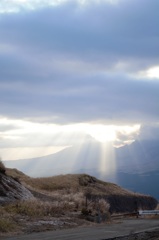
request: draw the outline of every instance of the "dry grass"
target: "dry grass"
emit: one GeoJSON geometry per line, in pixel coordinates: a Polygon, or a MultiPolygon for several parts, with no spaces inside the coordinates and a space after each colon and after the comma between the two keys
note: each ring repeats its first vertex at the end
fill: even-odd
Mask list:
{"type": "MultiPolygon", "coordinates": [[[[91,192],[100,196],[103,192],[107,193],[109,191],[105,190],[109,187],[111,192],[111,186],[115,184],[105,183],[103,186],[103,182],[89,176],[85,174],[80,174],[72,175],[74,174],[61,175],[52,177],[44,178],[31,178],[27,176],[15,169],[7,169],[7,174],[15,178],[17,178],[27,186],[28,188],[33,189],[48,196],[52,196],[51,202],[47,203],[46,202],[36,201],[24,202],[16,204],[9,205],[8,211],[31,216],[37,216],[41,214],[44,215],[50,213],[51,215],[57,213],[68,211],[76,210],[77,211],[81,209],[86,206],[86,200],[85,193],[88,189],[91,189],[91,192]]],[[[92,203],[91,209],[96,208],[92,203]]]]}
{"type": "Polygon", "coordinates": [[[15,223],[11,220],[9,219],[1,218],[0,221],[0,232],[5,233],[15,231],[16,227],[15,223]]]}
{"type": "Polygon", "coordinates": [[[12,177],[22,183],[29,188],[37,199],[26,201],[20,201],[0,207],[0,215],[1,219],[0,224],[0,232],[9,231],[13,231],[17,226],[17,219],[22,219],[30,222],[31,220],[36,221],[42,218],[52,218],[56,217],[58,218],[65,215],[67,218],[71,214],[77,218],[78,214],[83,213],[88,213],[87,217],[90,221],[94,220],[100,211],[103,221],[110,218],[111,206],[114,212],[118,208],[116,207],[120,207],[120,210],[125,211],[126,206],[132,205],[132,211],[134,208],[134,201],[138,196],[141,201],[141,195],[123,189],[115,184],[103,182],[95,178],[85,174],[80,174],[72,175],[74,174],[61,175],[52,177],[44,178],[32,178],[27,176],[21,172],[15,169],[6,169],[6,174],[12,177]],[[76,210],[77,215],[73,213],[76,210]]]}
{"type": "MultiPolygon", "coordinates": [[[[43,178],[32,178],[27,176],[21,172],[15,169],[7,169],[6,172],[8,175],[18,179],[27,186],[32,187],[30,188],[50,193],[55,192],[61,192],[62,194],[71,193],[76,193],[82,191],[84,192],[86,188],[90,188],[95,193],[93,194],[106,195],[110,195],[114,194],[119,195],[125,195],[127,196],[134,195],[134,193],[130,191],[124,189],[115,184],[101,181],[95,178],[85,174],[74,174],[60,175],[51,177],[43,178]]],[[[141,195],[136,193],[136,196],[141,195]]]]}
{"type": "Polygon", "coordinates": [[[19,201],[2,206],[0,206],[0,236],[4,233],[9,233],[13,232],[20,231],[20,229],[25,228],[25,222],[32,222],[37,221],[37,223],[39,219],[46,219],[55,218],[55,217],[59,218],[65,214],[66,214],[73,211],[74,207],[75,206],[71,203],[73,202],[65,201],[61,201],[45,202],[38,200],[34,199],[34,200],[23,201],[19,201]]]}
{"type": "Polygon", "coordinates": [[[35,218],[39,217],[50,216],[54,216],[60,214],[64,213],[63,212],[69,211],[71,210],[73,206],[68,202],[64,201],[62,202],[58,202],[56,201],[52,203],[48,202],[44,202],[37,200],[30,200],[28,201],[21,201],[14,203],[8,205],[4,207],[4,208],[6,212],[15,215],[13,214],[18,214],[31,217],[35,217],[35,218]]]}
{"type": "Polygon", "coordinates": [[[105,199],[111,204],[110,211],[134,211],[135,206],[134,203],[138,198],[142,205],[146,210],[149,206],[151,200],[151,206],[155,208],[155,203],[150,197],[146,196],[126,190],[122,188],[115,184],[101,181],[97,179],[86,174],[70,174],[44,178],[33,178],[29,177],[22,173],[16,170],[7,170],[7,174],[19,179],[28,189],[32,190],[37,198],[43,201],[50,201],[53,203],[58,203],[60,204],[67,203],[75,210],[80,210],[86,206],[86,197],[85,192],[89,191],[92,195],[87,199],[90,201],[96,201],[100,199],[105,199]],[[43,195],[45,196],[40,196],[40,194],[43,195]]]}
{"type": "Polygon", "coordinates": [[[26,183],[31,186],[37,189],[53,192],[51,191],[64,190],[65,190],[69,192],[74,190],[78,190],[79,184],[78,178],[74,175],[69,175],[69,174],[67,175],[61,175],[52,177],[44,178],[37,178],[27,179],[26,183]]]}
{"type": "Polygon", "coordinates": [[[0,209],[0,233],[5,233],[14,231],[16,228],[16,224],[12,218],[12,215],[6,211],[4,207],[1,206],[0,209]]]}
{"type": "Polygon", "coordinates": [[[15,179],[21,182],[27,183],[27,180],[28,182],[31,178],[20,171],[16,169],[6,168],[6,173],[9,177],[10,176],[15,179]]]}

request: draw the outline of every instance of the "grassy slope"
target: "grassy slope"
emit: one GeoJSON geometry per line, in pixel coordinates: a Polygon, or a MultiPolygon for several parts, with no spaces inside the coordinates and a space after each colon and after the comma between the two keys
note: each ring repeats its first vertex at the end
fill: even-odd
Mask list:
{"type": "Polygon", "coordinates": [[[20,182],[37,190],[51,192],[63,190],[76,192],[77,191],[83,191],[89,188],[91,189],[91,190],[94,194],[105,195],[112,195],[117,194],[115,195],[132,196],[141,196],[141,194],[134,193],[125,189],[124,189],[117,185],[113,183],[110,183],[99,180],[86,174],[74,174],[60,175],[51,177],[43,178],[33,178],[29,177],[16,169],[7,169],[6,174],[15,178],[19,179],[20,182]]]}
{"type": "Polygon", "coordinates": [[[92,199],[103,198],[109,202],[110,206],[110,210],[113,212],[117,212],[134,211],[138,208],[149,209],[154,209],[157,204],[156,200],[150,196],[146,196],[141,194],[135,193],[122,188],[115,184],[101,181],[95,178],[85,174],[72,174],[62,175],[45,178],[31,178],[27,176],[21,172],[15,169],[7,169],[6,173],[9,175],[19,179],[19,181],[29,188],[37,192],[45,194],[51,196],[56,196],[60,199],[65,199],[66,194],[68,199],[68,195],[74,196],[78,194],[84,194],[89,191],[92,199]]]}
{"type": "Polygon", "coordinates": [[[56,176],[48,178],[31,178],[16,169],[5,169],[6,174],[12,177],[27,187],[34,194],[35,198],[25,201],[13,202],[0,207],[0,236],[6,233],[13,234],[13,233],[41,231],[52,230],[77,226],[85,224],[85,219],[96,221],[96,218],[99,208],[106,220],[109,220],[110,214],[108,211],[113,212],[131,212],[135,211],[136,206],[134,203],[138,203],[144,209],[152,209],[156,207],[157,201],[149,196],[134,193],[121,188],[115,184],[104,182],[85,174],[70,175],[72,174],[56,176]],[[91,215],[83,217],[81,215],[81,211],[83,214],[91,211],[91,215]],[[88,203],[87,208],[86,207],[86,202],[88,203]],[[43,223],[46,221],[47,224],[43,223]]]}

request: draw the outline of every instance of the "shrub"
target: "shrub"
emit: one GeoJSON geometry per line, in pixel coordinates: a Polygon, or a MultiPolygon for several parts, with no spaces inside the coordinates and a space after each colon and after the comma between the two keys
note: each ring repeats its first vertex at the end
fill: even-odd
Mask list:
{"type": "Polygon", "coordinates": [[[5,168],[4,164],[0,158],[0,173],[5,173],[6,172],[6,168],[5,168]]]}
{"type": "Polygon", "coordinates": [[[50,215],[51,216],[57,215],[69,210],[72,209],[72,205],[68,202],[62,201],[64,202],[43,202],[39,200],[30,200],[26,201],[21,201],[7,205],[5,208],[6,211],[12,214],[19,214],[31,217],[41,217],[50,215]]]}
{"type": "Polygon", "coordinates": [[[0,219],[0,232],[7,232],[14,231],[16,227],[14,223],[10,220],[8,219],[2,219],[4,218],[0,219]]]}
{"type": "Polygon", "coordinates": [[[88,209],[84,207],[83,209],[82,207],[81,214],[85,216],[91,215],[91,213],[92,213],[90,209],[88,211],[88,209]]]}

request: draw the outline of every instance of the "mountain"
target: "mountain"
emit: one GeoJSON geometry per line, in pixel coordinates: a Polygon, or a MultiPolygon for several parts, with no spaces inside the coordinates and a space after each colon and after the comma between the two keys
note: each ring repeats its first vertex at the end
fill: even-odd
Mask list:
{"type": "Polygon", "coordinates": [[[121,170],[125,172],[134,173],[147,173],[147,172],[159,170],[159,141],[157,140],[146,140],[144,141],[136,141],[129,145],[126,145],[120,148],[116,149],[116,157],[118,166],[118,170],[121,170]]]}
{"type": "Polygon", "coordinates": [[[16,168],[28,175],[34,177],[42,177],[56,175],[60,174],[71,173],[79,171],[86,171],[89,169],[99,170],[99,163],[101,152],[101,145],[99,142],[91,140],[81,145],[76,145],[65,149],[60,152],[46,156],[37,158],[20,160],[14,161],[5,161],[5,166],[8,167],[12,168],[16,168]]]}
{"type": "Polygon", "coordinates": [[[159,194],[156,188],[156,184],[159,180],[159,143],[157,140],[149,141],[136,141],[129,145],[126,145],[120,148],[115,148],[110,144],[105,144],[105,145],[93,140],[90,140],[80,145],[76,145],[63,150],[55,154],[37,158],[13,161],[5,161],[5,167],[16,168],[30,176],[37,177],[43,177],[56,175],[60,174],[75,173],[86,173],[94,176],[106,181],[110,181],[118,184],[124,187],[132,190],[136,192],[142,192],[146,194],[149,194],[159,199],[159,194]]]}

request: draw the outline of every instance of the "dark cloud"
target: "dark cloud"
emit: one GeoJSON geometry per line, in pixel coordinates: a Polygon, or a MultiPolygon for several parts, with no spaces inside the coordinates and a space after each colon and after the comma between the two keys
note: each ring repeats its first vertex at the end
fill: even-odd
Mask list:
{"type": "Polygon", "coordinates": [[[116,5],[104,1],[100,4],[89,4],[87,7],[83,8],[72,2],[64,4],[54,8],[47,8],[29,12],[23,12],[16,14],[3,14],[0,19],[0,103],[1,115],[22,118],[39,118],[52,119],[56,118],[58,122],[70,122],[93,121],[99,120],[107,122],[143,122],[158,121],[159,113],[159,106],[158,108],[159,96],[158,92],[159,86],[159,81],[144,79],[137,79],[129,74],[137,74],[137,71],[159,64],[159,39],[158,16],[159,3],[158,0],[143,0],[139,1],[135,0],[122,0],[116,5]]]}
{"type": "Polygon", "coordinates": [[[159,4],[157,0],[148,1],[148,0],[135,1],[130,1],[122,1],[117,5],[113,5],[107,2],[99,4],[91,4],[85,9],[81,9],[75,4],[65,4],[59,7],[41,10],[34,12],[20,14],[16,15],[6,16],[1,20],[1,29],[2,41],[14,44],[18,47],[20,47],[25,51],[29,50],[31,55],[35,54],[46,53],[56,57],[56,53],[72,55],[75,59],[78,58],[91,60],[93,55],[95,61],[102,60],[115,62],[127,58],[131,59],[140,58],[143,60],[146,58],[158,59],[159,47],[159,40],[158,42],[159,33],[157,21],[158,17],[158,11],[159,4]]]}
{"type": "Polygon", "coordinates": [[[22,117],[33,117],[48,116],[46,117],[58,116],[57,121],[75,122],[82,121],[103,120],[115,122],[119,121],[122,122],[146,122],[158,120],[159,111],[158,107],[159,97],[158,91],[159,87],[159,82],[154,82],[136,81],[129,79],[121,79],[117,76],[116,78],[111,77],[107,78],[102,77],[97,80],[92,77],[90,79],[84,77],[78,79],[77,83],[69,79],[65,78],[62,85],[61,83],[52,81],[41,82],[40,85],[36,84],[29,84],[24,88],[20,85],[17,84],[12,92],[12,85],[1,89],[0,93],[1,95],[1,111],[6,115],[22,117]]]}

